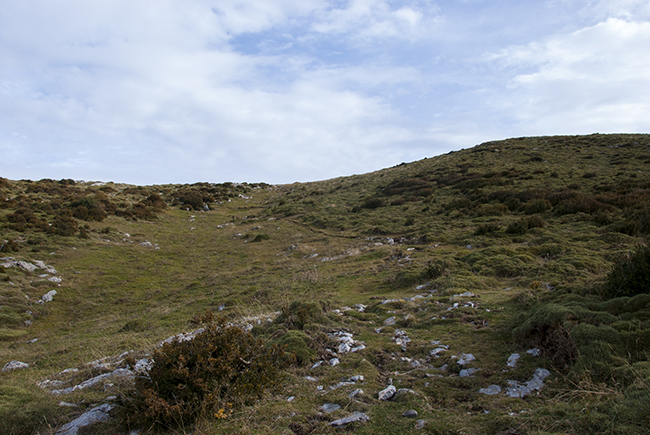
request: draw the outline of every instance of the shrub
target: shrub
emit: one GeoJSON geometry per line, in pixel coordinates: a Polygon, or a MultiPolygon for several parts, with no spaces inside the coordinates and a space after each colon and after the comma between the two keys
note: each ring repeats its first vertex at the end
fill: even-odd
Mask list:
{"type": "Polygon", "coordinates": [[[320,321],[322,317],[322,309],[320,305],[316,303],[304,303],[299,301],[295,301],[288,305],[287,305],[281,309],[281,312],[276,321],[278,323],[284,323],[287,328],[292,329],[303,329],[308,323],[316,323],[320,321]]]}
{"type": "Polygon", "coordinates": [[[315,358],[316,352],[312,349],[310,347],[311,340],[304,332],[296,330],[289,330],[274,342],[283,348],[285,355],[290,363],[295,363],[299,365],[307,365],[315,358]]]}
{"type": "Polygon", "coordinates": [[[507,233],[512,234],[516,234],[520,235],[526,233],[528,229],[528,225],[525,219],[519,219],[519,220],[512,222],[507,226],[506,231],[507,233]]]}
{"type": "Polygon", "coordinates": [[[177,426],[190,422],[201,416],[213,415],[219,418],[227,417],[233,407],[251,404],[262,396],[266,388],[276,385],[280,378],[282,351],[278,346],[267,347],[261,340],[221,319],[213,320],[211,312],[197,319],[205,324],[204,330],[190,340],[177,340],[167,343],[153,353],[153,364],[148,377],[136,377],[137,404],[140,417],[159,424],[177,426]]]}
{"type": "Polygon", "coordinates": [[[384,200],[380,198],[370,198],[366,200],[365,200],[361,207],[363,208],[370,209],[375,209],[384,206],[384,200]]]}
{"type": "Polygon", "coordinates": [[[501,225],[497,222],[491,222],[489,223],[483,224],[478,226],[474,233],[475,236],[485,235],[493,233],[497,231],[501,228],[501,225]]]}
{"type": "Polygon", "coordinates": [[[645,293],[650,293],[650,247],[645,246],[640,248],[633,254],[629,254],[617,261],[608,275],[603,288],[603,296],[607,299],[624,296],[632,296],[645,293]]]}
{"type": "Polygon", "coordinates": [[[552,207],[551,203],[547,200],[541,199],[536,199],[530,201],[525,204],[524,209],[525,214],[529,215],[541,213],[545,212],[552,207]]]}

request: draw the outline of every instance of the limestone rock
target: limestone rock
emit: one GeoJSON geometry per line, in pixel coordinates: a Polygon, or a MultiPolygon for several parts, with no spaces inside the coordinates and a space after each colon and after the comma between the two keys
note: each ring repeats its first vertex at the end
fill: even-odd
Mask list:
{"type": "Polygon", "coordinates": [[[490,385],[489,387],[480,389],[479,392],[480,393],[488,395],[495,395],[501,392],[501,387],[497,385],[490,385]]]}
{"type": "Polygon", "coordinates": [[[392,385],[390,385],[385,389],[383,390],[378,393],[378,399],[381,400],[385,401],[390,400],[395,396],[396,392],[396,387],[392,385]]]}
{"type": "Polygon", "coordinates": [[[535,372],[532,379],[521,386],[517,381],[508,380],[508,386],[506,394],[511,397],[515,398],[519,397],[523,397],[535,391],[541,390],[544,385],[543,381],[551,373],[547,370],[542,368],[538,368],[535,372]]]}
{"type": "Polygon", "coordinates": [[[414,418],[418,416],[418,414],[416,410],[411,409],[406,411],[401,415],[404,417],[410,418],[414,418]]]}
{"type": "Polygon", "coordinates": [[[356,412],[351,415],[347,417],[333,421],[329,424],[332,426],[338,427],[346,425],[350,423],[357,422],[364,422],[369,421],[370,417],[366,414],[361,412],[356,412]]]}
{"type": "Polygon", "coordinates": [[[80,429],[90,426],[99,422],[107,421],[110,417],[109,412],[116,406],[111,404],[104,404],[93,408],[74,420],[60,428],[56,433],[56,435],[77,435],[80,429]]]}
{"type": "Polygon", "coordinates": [[[6,363],[2,369],[2,372],[10,372],[14,370],[22,369],[30,367],[29,366],[29,364],[15,360],[10,362],[6,363]]]}

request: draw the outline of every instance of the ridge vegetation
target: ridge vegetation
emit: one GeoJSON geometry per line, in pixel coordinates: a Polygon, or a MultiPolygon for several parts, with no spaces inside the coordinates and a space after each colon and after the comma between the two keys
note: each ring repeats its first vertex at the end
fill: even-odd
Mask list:
{"type": "Polygon", "coordinates": [[[303,435],[351,431],[361,434],[587,434],[650,434],[650,250],[646,241],[650,230],[650,135],[636,134],[512,138],[365,174],[316,182],[274,186],[263,183],[135,186],[67,180],[0,180],[0,290],[0,364],[21,360],[30,367],[0,374],[0,434],[51,434],[98,403],[115,403],[111,420],[87,428],[85,433],[150,433],[239,434],[278,433],[303,435]],[[50,393],[119,368],[132,370],[153,353],[156,366],[136,381],[106,382],[57,396],[50,393]],[[209,312],[220,316],[196,342],[158,345],[168,337],[196,330],[196,314],[209,312]],[[543,388],[520,398],[505,394],[507,388],[527,383],[540,368],[550,371],[543,388]],[[340,428],[330,423],[360,411],[369,418],[340,428]],[[408,392],[384,401],[377,394],[391,384],[408,392]],[[496,385],[504,390],[495,395],[478,392],[496,385]],[[20,266],[20,261],[44,266],[31,271],[20,266]],[[401,416],[407,410],[418,411],[417,421],[401,416]],[[218,351],[231,344],[230,359],[218,351]],[[505,364],[515,352],[520,359],[512,365],[505,364]]]}

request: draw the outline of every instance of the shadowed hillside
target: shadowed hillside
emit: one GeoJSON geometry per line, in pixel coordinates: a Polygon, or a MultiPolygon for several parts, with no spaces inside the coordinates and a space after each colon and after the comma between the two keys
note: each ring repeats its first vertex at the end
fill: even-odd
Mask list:
{"type": "Polygon", "coordinates": [[[141,186],[61,180],[0,180],[0,363],[23,362],[29,367],[7,369],[0,377],[0,432],[14,434],[51,433],[101,404],[109,419],[83,429],[90,433],[233,433],[456,433],[461,434],[648,433],[650,409],[650,251],[647,246],[650,217],[650,135],[622,134],[507,139],[370,173],[317,182],[275,186],[262,183],[141,186]],[[196,331],[202,325],[211,334],[161,347],[160,342],[179,333],[196,331]],[[233,358],[216,357],[225,347],[233,358]]]}

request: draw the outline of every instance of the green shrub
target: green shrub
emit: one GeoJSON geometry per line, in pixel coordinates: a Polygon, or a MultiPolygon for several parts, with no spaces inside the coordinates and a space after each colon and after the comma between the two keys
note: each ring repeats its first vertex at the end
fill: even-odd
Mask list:
{"type": "Polygon", "coordinates": [[[535,199],[528,202],[524,205],[524,212],[529,215],[534,214],[546,212],[546,211],[551,209],[552,207],[551,203],[547,200],[543,199],[535,199]]]}
{"type": "Polygon", "coordinates": [[[311,323],[317,323],[321,321],[323,316],[323,311],[320,305],[316,303],[304,303],[299,301],[295,301],[283,307],[280,314],[276,320],[277,323],[283,323],[289,329],[302,329],[307,325],[311,323]]]}
{"type": "Polygon", "coordinates": [[[646,293],[650,293],[650,247],[644,246],[638,249],[634,254],[629,254],[617,261],[608,275],[605,283],[603,287],[603,296],[607,299],[624,296],[632,296],[646,293]]]}
{"type": "Polygon", "coordinates": [[[478,226],[474,233],[475,236],[485,235],[493,233],[497,231],[501,228],[501,225],[497,222],[491,222],[489,223],[483,224],[478,226]]]}
{"type": "Polygon", "coordinates": [[[273,342],[284,349],[285,356],[288,358],[288,362],[300,365],[307,365],[315,358],[316,354],[310,347],[311,340],[304,332],[296,330],[290,330],[273,342]]]}
{"type": "Polygon", "coordinates": [[[361,207],[363,208],[370,209],[375,209],[384,206],[384,200],[380,198],[370,198],[366,200],[365,200],[361,207]]]}
{"type": "Polygon", "coordinates": [[[136,377],[137,405],[138,418],[164,425],[179,426],[191,422],[200,416],[227,417],[232,408],[251,404],[262,396],[266,388],[277,385],[280,378],[282,351],[278,346],[267,347],[264,342],[239,328],[229,324],[223,319],[212,320],[212,314],[208,313],[198,321],[205,322],[204,330],[190,340],[181,341],[177,340],[167,343],[154,352],[152,366],[147,377],[136,377]]]}

